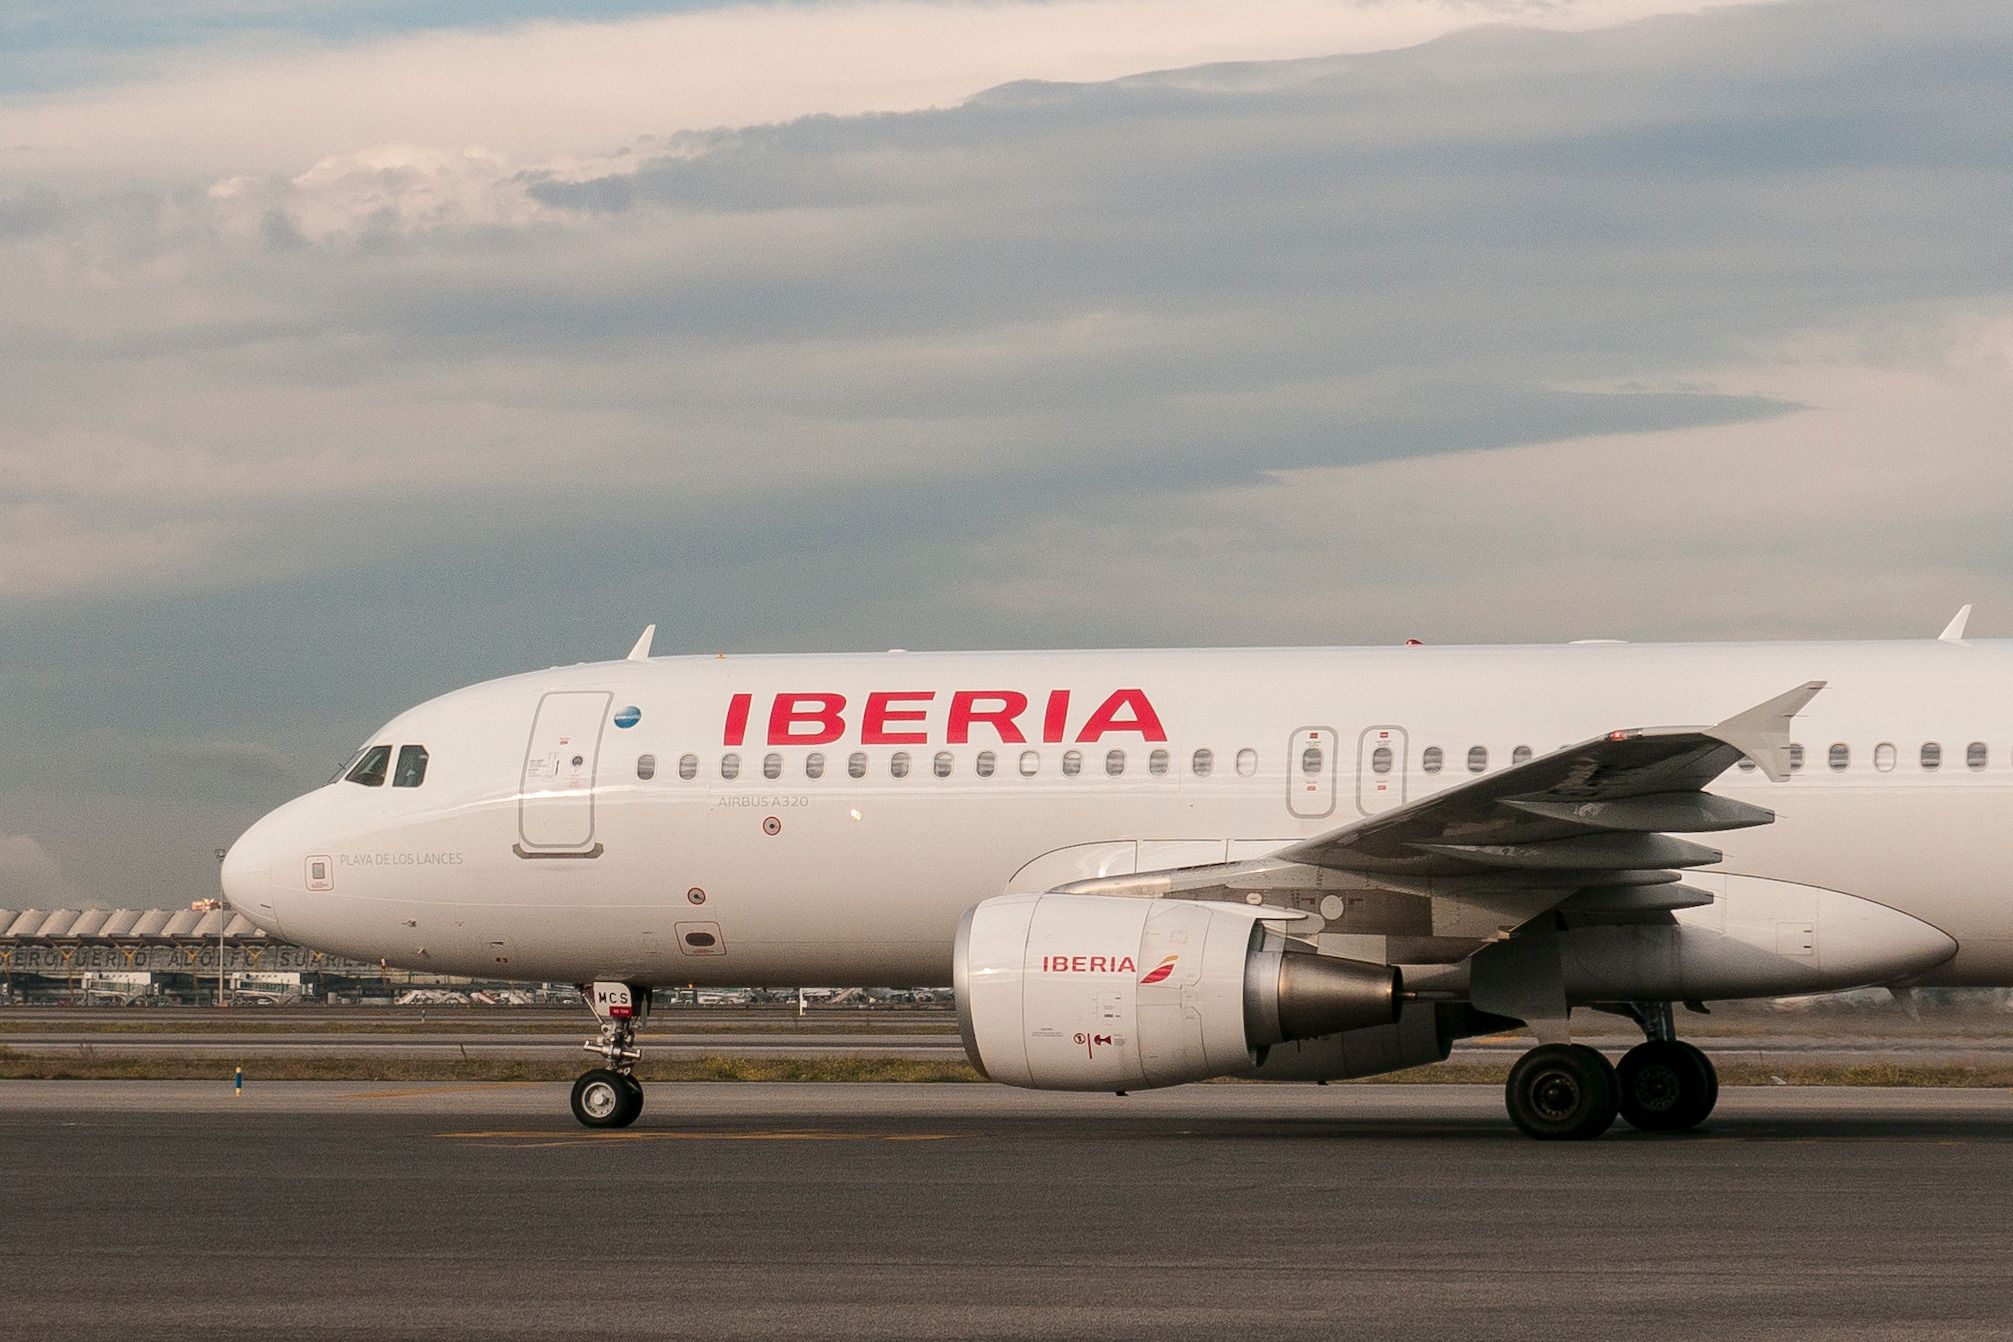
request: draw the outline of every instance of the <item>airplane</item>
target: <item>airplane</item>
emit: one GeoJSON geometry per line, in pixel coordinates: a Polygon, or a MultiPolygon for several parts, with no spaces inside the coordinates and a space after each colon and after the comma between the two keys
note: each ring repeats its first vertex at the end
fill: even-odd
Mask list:
{"type": "Polygon", "coordinates": [[[1966,639],[1964,610],[1939,639],[1914,641],[677,656],[652,656],[653,625],[626,658],[491,680],[411,708],[374,734],[327,784],[259,819],[227,852],[221,879],[232,906],[273,935],[347,957],[445,974],[579,983],[599,1023],[571,1110],[588,1127],[625,1127],[642,1111],[635,1036],[655,988],[749,984],[952,985],[969,1060],[990,1080],[1025,1087],[1118,1093],[1220,1077],[1321,1081],[1375,1075],[1445,1060],[1455,1040],[1520,1028],[1539,1041],[1513,1065],[1504,1093],[1510,1120],[1538,1140],[1593,1139],[1621,1118],[1642,1131],[1686,1132],[1709,1117],[1719,1089],[1711,1059],[1676,1034],[1677,1005],[1890,986],[2013,986],[2013,906],[1999,887],[2013,867],[2013,642],[1966,639]],[[1616,1062],[1572,1037],[1576,1009],[1625,1016],[1645,1037],[1616,1062]]]}

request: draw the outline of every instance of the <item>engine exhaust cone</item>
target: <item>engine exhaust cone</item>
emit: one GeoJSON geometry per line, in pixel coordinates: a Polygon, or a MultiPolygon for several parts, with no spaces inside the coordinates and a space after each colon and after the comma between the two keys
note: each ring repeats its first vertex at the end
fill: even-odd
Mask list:
{"type": "Polygon", "coordinates": [[[1269,952],[1253,956],[1247,988],[1247,1021],[1252,1047],[1330,1035],[1348,1030],[1395,1024],[1402,1006],[1402,976],[1394,966],[1304,952],[1269,952]]]}

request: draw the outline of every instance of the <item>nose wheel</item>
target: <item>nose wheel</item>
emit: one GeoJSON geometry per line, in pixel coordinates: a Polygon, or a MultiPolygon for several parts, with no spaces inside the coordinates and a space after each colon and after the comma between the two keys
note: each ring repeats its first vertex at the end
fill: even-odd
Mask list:
{"type": "Polygon", "coordinates": [[[594,1068],[577,1078],[572,1091],[571,1105],[574,1116],[584,1126],[592,1128],[619,1128],[629,1126],[640,1114],[644,1099],[642,1085],[631,1075],[603,1068],[594,1068]]]}
{"type": "Polygon", "coordinates": [[[576,1080],[571,1095],[571,1109],[576,1120],[588,1128],[623,1128],[634,1122],[643,1108],[643,1088],[632,1072],[641,1052],[634,1046],[636,1027],[648,1015],[651,989],[615,982],[600,981],[582,988],[600,1023],[598,1038],[584,1042],[583,1049],[602,1058],[603,1066],[590,1069],[576,1080]]]}

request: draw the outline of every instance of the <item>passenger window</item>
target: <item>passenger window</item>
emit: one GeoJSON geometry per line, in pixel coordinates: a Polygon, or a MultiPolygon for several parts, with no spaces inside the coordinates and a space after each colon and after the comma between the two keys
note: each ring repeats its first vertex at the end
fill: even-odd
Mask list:
{"type": "Polygon", "coordinates": [[[415,788],[421,785],[425,778],[429,757],[428,752],[424,746],[408,744],[401,747],[392,780],[393,787],[415,788]]]}
{"type": "Polygon", "coordinates": [[[899,779],[908,777],[911,761],[908,752],[897,751],[891,756],[889,762],[890,773],[892,777],[899,779]]]}
{"type": "Polygon", "coordinates": [[[737,779],[741,764],[740,756],[736,753],[728,753],[721,758],[720,773],[723,780],[731,781],[737,779]]]}
{"type": "Polygon", "coordinates": [[[1893,744],[1883,742],[1876,746],[1874,756],[1874,765],[1877,770],[1883,772],[1892,771],[1895,767],[1897,759],[1897,753],[1893,744]]]}
{"type": "Polygon", "coordinates": [[[1988,748],[1984,742],[1971,742],[1966,749],[1966,762],[1968,769],[1979,770],[1985,768],[1988,760],[1988,748]]]}
{"type": "Polygon", "coordinates": [[[654,754],[643,754],[638,756],[636,763],[636,772],[639,780],[647,781],[653,779],[656,771],[656,762],[654,754]]]}
{"type": "Polygon", "coordinates": [[[1237,774],[1241,777],[1250,777],[1256,774],[1258,763],[1258,757],[1255,749],[1247,747],[1240,750],[1236,756],[1235,765],[1237,774]]]}
{"type": "Polygon", "coordinates": [[[1123,775],[1126,765],[1126,756],[1124,750],[1114,749],[1108,752],[1105,763],[1106,772],[1108,776],[1117,777],[1123,775]]]}
{"type": "Polygon", "coordinates": [[[391,759],[392,749],[391,745],[379,745],[368,748],[348,772],[345,781],[371,787],[382,786],[385,782],[391,759]]]}
{"type": "Polygon", "coordinates": [[[1789,747],[1789,767],[1792,772],[1801,771],[1804,765],[1805,752],[1803,745],[1793,742],[1789,747]]]}
{"type": "Polygon", "coordinates": [[[1075,777],[1080,774],[1082,765],[1082,752],[1075,750],[1069,750],[1064,753],[1061,764],[1061,772],[1066,777],[1075,777]]]}
{"type": "Polygon", "coordinates": [[[695,754],[685,754],[680,757],[678,764],[678,775],[682,780],[689,781],[695,779],[698,771],[698,760],[695,754]]]}
{"type": "Polygon", "coordinates": [[[1019,760],[1019,773],[1025,777],[1033,777],[1038,774],[1040,758],[1038,751],[1029,750],[1022,753],[1019,760]]]}
{"type": "Polygon", "coordinates": [[[1196,750],[1192,756],[1191,765],[1192,773],[1198,777],[1208,777],[1213,771],[1213,752],[1207,748],[1196,750]]]}
{"type": "Polygon", "coordinates": [[[1371,763],[1372,772],[1377,775],[1388,775],[1392,770],[1394,762],[1394,756],[1390,747],[1381,745],[1372,750],[1371,763]]]}
{"type": "Polygon", "coordinates": [[[1319,775],[1323,766],[1323,751],[1318,747],[1310,746],[1303,750],[1301,761],[1301,768],[1304,775],[1311,776],[1319,775]]]}
{"type": "Polygon", "coordinates": [[[974,766],[976,775],[983,778],[988,778],[994,775],[996,767],[996,757],[993,751],[982,751],[975,757],[974,766]]]}
{"type": "Polygon", "coordinates": [[[1941,748],[1940,743],[1931,742],[1922,744],[1920,754],[1920,764],[1922,769],[1926,771],[1933,771],[1939,769],[1942,761],[1941,748]]]}
{"type": "Polygon", "coordinates": [[[1512,767],[1528,763],[1533,756],[1532,748],[1526,745],[1519,745],[1512,749],[1511,762],[1512,767]]]}
{"type": "Polygon", "coordinates": [[[1170,759],[1169,752],[1164,749],[1156,749],[1150,753],[1148,763],[1149,775],[1156,777],[1164,776],[1168,773],[1170,759]]]}
{"type": "Polygon", "coordinates": [[[825,770],[826,760],[825,756],[819,752],[811,752],[805,758],[805,770],[807,778],[815,780],[821,778],[825,770]]]}
{"type": "Polygon", "coordinates": [[[765,779],[773,780],[778,778],[782,770],[782,758],[780,754],[772,753],[763,757],[762,772],[765,779]]]}
{"type": "Polygon", "coordinates": [[[947,778],[952,775],[954,764],[953,756],[948,752],[939,752],[934,756],[933,769],[936,778],[947,778]]]}
{"type": "Polygon", "coordinates": [[[1443,767],[1443,753],[1441,748],[1437,746],[1429,746],[1423,750],[1421,758],[1421,770],[1428,774],[1437,774],[1443,767]]]}
{"type": "Polygon", "coordinates": [[[1849,746],[1843,743],[1835,743],[1829,747],[1828,756],[1828,766],[1835,771],[1842,771],[1848,768],[1850,761],[1850,753],[1849,746]]]}
{"type": "Polygon", "coordinates": [[[850,777],[856,779],[864,778],[868,770],[868,758],[864,752],[856,752],[849,755],[847,769],[850,777]]]}
{"type": "Polygon", "coordinates": [[[1488,765],[1488,752],[1486,747],[1478,745],[1470,748],[1467,757],[1467,768],[1472,773],[1480,773],[1485,771],[1488,765]]]}

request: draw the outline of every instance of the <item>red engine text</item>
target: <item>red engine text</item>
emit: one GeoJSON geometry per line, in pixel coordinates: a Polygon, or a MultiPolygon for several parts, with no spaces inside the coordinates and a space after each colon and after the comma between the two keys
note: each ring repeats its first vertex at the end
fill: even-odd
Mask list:
{"type": "Polygon", "coordinates": [[[1136,962],[1132,956],[1078,955],[1055,955],[1042,957],[1043,973],[1136,973],[1136,962]]]}

